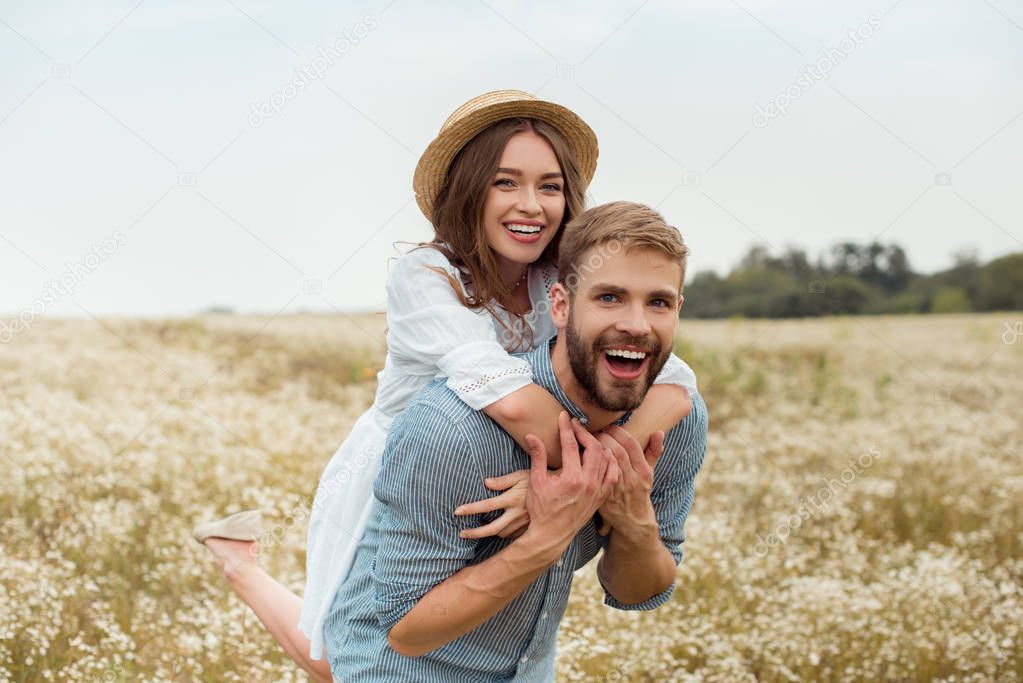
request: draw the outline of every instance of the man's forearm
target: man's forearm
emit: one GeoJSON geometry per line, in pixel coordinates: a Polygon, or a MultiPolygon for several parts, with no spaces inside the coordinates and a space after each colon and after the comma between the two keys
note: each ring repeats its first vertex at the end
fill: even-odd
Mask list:
{"type": "Polygon", "coordinates": [[[676,570],[674,558],[661,540],[656,521],[624,531],[612,527],[608,547],[598,564],[597,570],[601,581],[612,597],[624,604],[638,604],[653,597],[667,589],[674,579],[676,570]]]}
{"type": "Polygon", "coordinates": [[[433,588],[392,628],[388,635],[388,642],[397,653],[410,657],[420,656],[445,645],[482,624],[506,606],[529,586],[560,557],[566,547],[561,539],[554,540],[527,533],[493,556],[478,564],[466,567],[433,588]]]}

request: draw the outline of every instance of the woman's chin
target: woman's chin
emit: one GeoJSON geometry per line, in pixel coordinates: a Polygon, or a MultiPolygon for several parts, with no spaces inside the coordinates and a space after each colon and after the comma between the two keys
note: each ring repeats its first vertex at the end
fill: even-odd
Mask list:
{"type": "Polygon", "coordinates": [[[521,264],[531,264],[538,260],[550,242],[550,240],[544,239],[531,243],[524,243],[516,241],[512,238],[508,238],[507,240],[503,240],[499,249],[496,249],[500,255],[509,260],[521,264]]]}

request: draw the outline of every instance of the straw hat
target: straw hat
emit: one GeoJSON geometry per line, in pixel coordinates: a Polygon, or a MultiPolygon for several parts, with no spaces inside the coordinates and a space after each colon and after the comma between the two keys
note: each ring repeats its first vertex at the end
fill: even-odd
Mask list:
{"type": "Polygon", "coordinates": [[[457,109],[443,124],[438,135],[422,154],[415,171],[413,185],[418,205],[426,217],[432,221],[432,209],[437,196],[444,182],[449,166],[456,155],[473,137],[492,124],[504,119],[522,117],[539,119],[557,128],[566,139],[576,158],[584,183],[588,186],[595,172],[598,154],[598,144],[594,132],[581,118],[569,109],[553,103],[540,100],[526,92],[514,90],[502,90],[483,94],[470,100],[457,109]]]}

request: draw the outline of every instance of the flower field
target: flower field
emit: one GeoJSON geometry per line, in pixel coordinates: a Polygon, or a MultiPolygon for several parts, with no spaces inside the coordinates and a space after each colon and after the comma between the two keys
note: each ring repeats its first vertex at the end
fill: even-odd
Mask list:
{"type": "MultiPolygon", "coordinates": [[[[1023,313],[957,316],[869,317],[782,321],[682,321],[677,350],[695,369],[711,415],[711,432],[672,602],[653,613],[617,612],[603,606],[592,566],[579,571],[559,640],[559,681],[797,681],[802,680],[1021,681],[1023,669],[1023,313]]],[[[384,355],[384,316],[282,316],[275,319],[213,315],[180,320],[44,320],[0,348],[0,561],[0,681],[300,681],[306,679],[220,578],[207,552],[188,536],[194,523],[242,508],[260,507],[273,530],[260,562],[295,591],[303,590],[306,521],[319,474],[357,417],[370,404],[384,355]]]]}

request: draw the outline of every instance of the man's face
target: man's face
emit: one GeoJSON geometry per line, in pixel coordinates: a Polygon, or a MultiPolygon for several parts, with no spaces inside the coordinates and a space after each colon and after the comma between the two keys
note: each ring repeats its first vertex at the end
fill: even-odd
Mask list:
{"type": "Polygon", "coordinates": [[[552,315],[565,339],[570,365],[576,380],[593,404],[607,411],[632,410],[639,406],[671,352],[681,304],[680,285],[682,274],[681,265],[656,249],[642,247],[620,250],[615,253],[596,247],[581,260],[584,264],[600,263],[597,268],[581,267],[574,296],[569,297],[560,283],[552,292],[552,315]]]}

